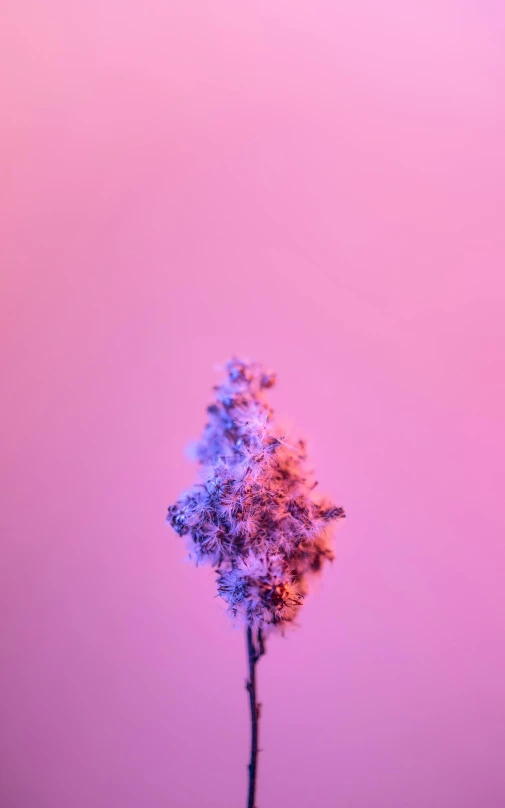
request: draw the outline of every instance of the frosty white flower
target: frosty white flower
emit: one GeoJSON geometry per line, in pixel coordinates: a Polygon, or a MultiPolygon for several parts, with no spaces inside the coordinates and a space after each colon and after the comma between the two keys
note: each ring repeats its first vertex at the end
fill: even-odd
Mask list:
{"type": "Polygon", "coordinates": [[[181,496],[177,503],[169,507],[167,520],[180,536],[188,536],[190,553],[197,563],[208,562],[217,570],[218,593],[227,603],[231,615],[257,630],[293,621],[307,590],[307,578],[319,571],[324,561],[333,559],[329,528],[345,515],[343,509],[314,493],[315,483],[308,468],[304,441],[287,441],[276,423],[265,393],[275,382],[275,374],[265,371],[260,364],[233,358],[226,365],[228,377],[221,385],[215,387],[217,401],[208,407],[209,418],[202,439],[193,449],[201,467],[201,481],[181,496]]]}

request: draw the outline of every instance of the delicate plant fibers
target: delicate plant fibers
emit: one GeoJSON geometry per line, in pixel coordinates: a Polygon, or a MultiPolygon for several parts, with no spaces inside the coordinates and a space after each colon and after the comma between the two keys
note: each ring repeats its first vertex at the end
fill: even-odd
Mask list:
{"type": "Polygon", "coordinates": [[[324,561],[334,558],[330,542],[330,527],[345,515],[343,509],[332,504],[327,498],[314,493],[315,483],[308,468],[304,441],[288,441],[275,421],[265,393],[275,383],[275,376],[258,364],[233,358],[226,365],[227,379],[216,388],[216,400],[208,409],[209,420],[195,452],[201,467],[201,481],[185,492],[175,504],[169,507],[167,520],[180,536],[188,536],[190,555],[197,562],[208,562],[216,569],[218,592],[226,602],[232,616],[257,629],[292,621],[306,593],[308,576],[319,571],[324,561]]]}

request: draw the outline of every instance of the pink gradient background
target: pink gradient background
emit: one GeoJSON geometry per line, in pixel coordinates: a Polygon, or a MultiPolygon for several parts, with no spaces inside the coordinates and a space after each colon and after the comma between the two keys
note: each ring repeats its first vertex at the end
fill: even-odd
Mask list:
{"type": "Polygon", "coordinates": [[[304,608],[299,631],[271,641],[258,673],[263,711],[258,805],[297,808],[501,808],[505,803],[505,715],[503,435],[504,388],[505,14],[503,4],[473,0],[363,0],[147,1],[143,3],[2,0],[0,25],[1,145],[0,233],[2,245],[1,352],[3,457],[1,487],[0,805],[4,808],[233,808],[244,804],[249,741],[243,638],[230,624],[214,594],[213,574],[184,564],[184,545],[164,524],[166,507],[194,477],[183,448],[202,428],[216,363],[237,352],[261,359],[280,373],[273,404],[308,436],[320,484],[347,508],[348,519],[338,535],[338,558],[304,608]]]}

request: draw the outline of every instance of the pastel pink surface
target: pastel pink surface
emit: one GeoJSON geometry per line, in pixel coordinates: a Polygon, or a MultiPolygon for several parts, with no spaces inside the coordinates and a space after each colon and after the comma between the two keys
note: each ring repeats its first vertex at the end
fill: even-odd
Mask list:
{"type": "Polygon", "coordinates": [[[0,675],[1,804],[7,808],[219,807],[244,805],[249,742],[243,637],[231,625],[216,594],[212,572],[184,564],[184,543],[164,525],[166,507],[195,476],[182,450],[200,432],[216,378],[213,367],[234,352],[262,360],[279,372],[273,405],[306,435],[321,487],[347,509],[348,520],[337,536],[337,559],[302,609],[299,631],[272,640],[258,670],[262,715],[258,804],[358,808],[499,808],[505,801],[503,421],[505,130],[505,15],[499,3],[386,0],[382,2],[145,2],[4,2],[0,49],[2,103],[0,219],[3,293],[1,299],[3,434],[0,600],[3,616],[0,675]]]}

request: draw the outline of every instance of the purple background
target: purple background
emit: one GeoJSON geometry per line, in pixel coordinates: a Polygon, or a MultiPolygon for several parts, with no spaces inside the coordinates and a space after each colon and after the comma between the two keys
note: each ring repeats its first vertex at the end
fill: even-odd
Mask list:
{"type": "Polygon", "coordinates": [[[272,403],[306,434],[320,484],[349,514],[338,535],[338,556],[302,609],[299,631],[272,640],[258,670],[262,717],[258,806],[335,808],[499,808],[505,804],[503,417],[505,130],[505,13],[500,3],[447,0],[197,2],[149,0],[143,3],[3,1],[0,34],[2,117],[0,164],[2,451],[1,491],[0,802],[3,808],[233,808],[244,804],[249,738],[244,639],[224,615],[210,571],[185,565],[183,542],[163,524],[167,506],[195,475],[182,449],[202,428],[216,364],[236,352],[262,360],[280,374],[272,403]]]}

